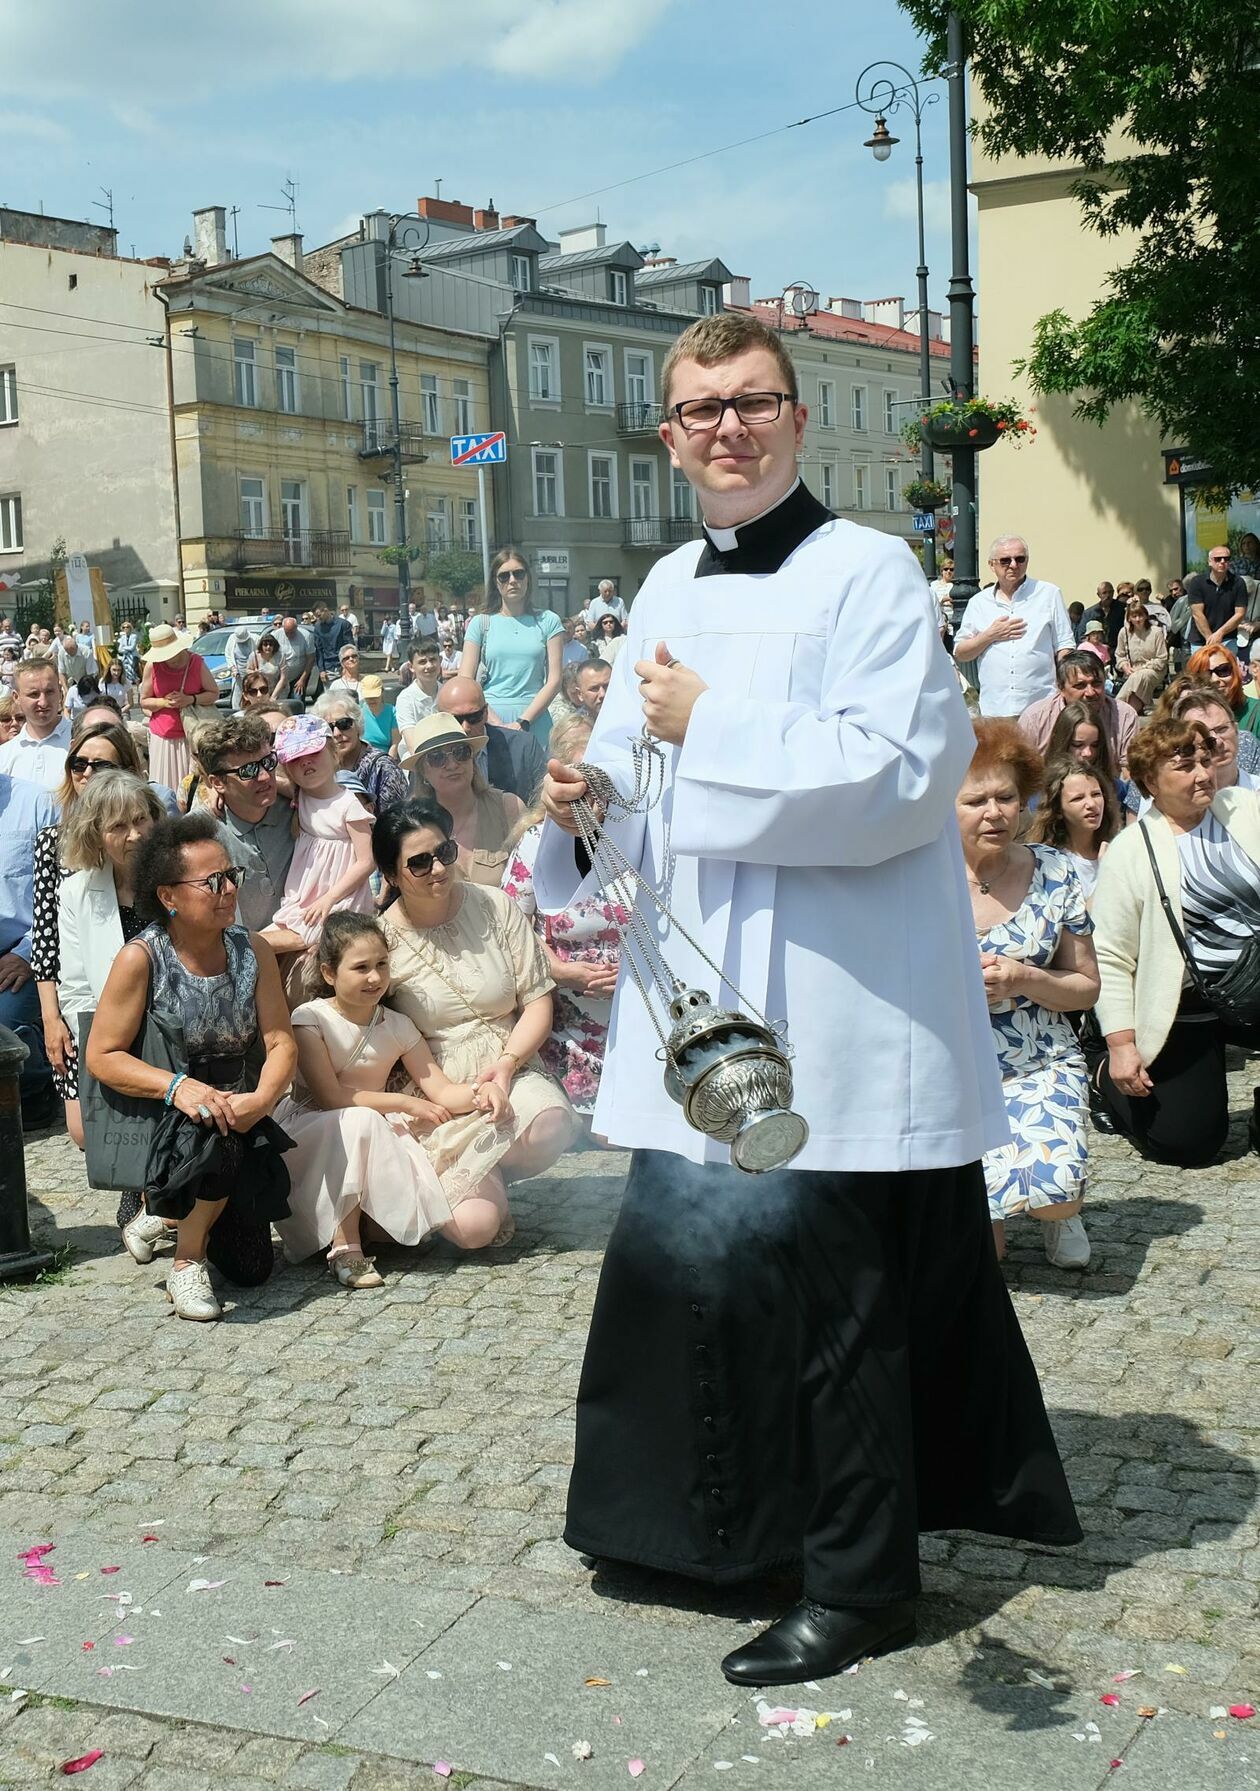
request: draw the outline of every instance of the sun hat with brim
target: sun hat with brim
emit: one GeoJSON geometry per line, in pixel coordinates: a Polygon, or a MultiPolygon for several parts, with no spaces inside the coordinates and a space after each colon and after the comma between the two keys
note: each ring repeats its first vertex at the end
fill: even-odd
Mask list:
{"type": "Polygon", "coordinates": [[[150,629],[148,650],[142,657],[149,662],[160,663],[176,656],[183,651],[190,650],[195,642],[191,632],[180,632],[168,624],[158,624],[150,629]]]}
{"type": "Polygon", "coordinates": [[[475,755],[487,745],[486,735],[467,736],[455,717],[435,713],[401,731],[400,765],[405,769],[412,769],[424,754],[440,747],[468,745],[475,755]]]}
{"type": "Polygon", "coordinates": [[[377,674],[366,674],[360,679],[359,690],[362,698],[376,698],[382,696],[384,688],[381,676],[377,674]]]}
{"type": "Polygon", "coordinates": [[[1097,635],[1101,636],[1106,634],[1106,630],[1102,623],[1095,621],[1086,625],[1084,632],[1085,636],[1097,635]]]}
{"type": "Polygon", "coordinates": [[[280,762],[285,763],[317,753],[329,743],[332,733],[325,721],[313,714],[302,714],[279,724],[274,737],[274,749],[280,762]]]}

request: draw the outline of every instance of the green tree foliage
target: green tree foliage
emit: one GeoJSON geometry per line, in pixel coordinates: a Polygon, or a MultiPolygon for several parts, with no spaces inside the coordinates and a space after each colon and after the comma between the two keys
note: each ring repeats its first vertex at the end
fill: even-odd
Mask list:
{"type": "Polygon", "coordinates": [[[425,570],[425,581],[436,585],[458,601],[482,584],[482,563],[480,554],[465,549],[454,548],[429,555],[425,570]]]}
{"type": "MultiPolygon", "coordinates": [[[[1076,415],[1100,424],[1117,404],[1132,400],[1157,423],[1166,441],[1205,459],[1216,471],[1223,489],[1260,488],[1260,161],[1255,148],[1260,110],[1260,9],[1255,0],[959,0],[971,65],[988,113],[978,135],[989,153],[1061,158],[1081,171],[1073,186],[1086,227],[1116,242],[1116,264],[1087,315],[1076,319],[1057,309],[1040,318],[1024,369],[1036,390],[1074,396],[1076,415]]],[[[944,0],[899,0],[927,41],[926,66],[938,73],[946,63],[944,0]]],[[[1010,278],[1053,281],[1053,268],[1012,268],[1010,278]]],[[[982,303],[1001,305],[999,290],[983,294],[982,303]]]]}

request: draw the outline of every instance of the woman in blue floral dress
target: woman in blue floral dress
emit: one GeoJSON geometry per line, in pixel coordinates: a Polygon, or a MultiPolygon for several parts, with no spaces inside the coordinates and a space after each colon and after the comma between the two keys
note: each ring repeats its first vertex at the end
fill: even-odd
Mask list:
{"type": "Polygon", "coordinates": [[[983,1165],[998,1254],[1005,1255],[1005,1220],[1021,1212],[1043,1221],[1046,1256],[1055,1267],[1085,1267],[1090,1245],[1079,1216],[1086,1177],[1087,1076],[1083,1056],[1066,1014],[1091,1008],[1098,994],[1099,979],[1084,895],[1070,860],[1057,848],[1015,844],[1020,812],[1041,779],[1041,759],[1012,722],[989,720],[976,722],[977,751],[956,803],[987,999],[1012,1136],[1011,1143],[986,1153],[983,1165]]]}

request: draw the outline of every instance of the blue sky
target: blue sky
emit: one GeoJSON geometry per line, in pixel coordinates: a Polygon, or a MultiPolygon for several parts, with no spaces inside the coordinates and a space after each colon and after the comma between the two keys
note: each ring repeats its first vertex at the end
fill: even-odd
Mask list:
{"type": "MultiPolygon", "coordinates": [[[[882,166],[861,145],[871,125],[857,110],[623,186],[629,178],[851,101],[858,71],[883,55],[919,70],[918,42],[894,0],[815,6],[732,0],[234,0],[190,7],[159,0],[0,0],[0,64],[23,72],[5,107],[3,204],[101,220],[99,188],[112,188],[122,253],[178,254],[197,206],[237,205],[241,254],[257,252],[288,224],[276,205],[286,175],[299,180],[298,222],[310,247],[354,226],[364,209],[408,209],[441,178],[443,197],[535,216],[546,234],[602,216],[612,234],[688,259],[716,252],[763,297],[803,279],[828,294],[864,297],[914,293],[913,129],[904,113],[890,121],[902,144],[882,166]]],[[[943,85],[924,119],[932,304],[943,303],[948,267],[946,104],[943,85]]]]}

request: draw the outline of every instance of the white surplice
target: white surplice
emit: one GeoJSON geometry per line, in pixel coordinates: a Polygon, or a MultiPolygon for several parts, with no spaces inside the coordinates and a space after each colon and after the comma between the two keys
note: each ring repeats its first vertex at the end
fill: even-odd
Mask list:
{"type": "MultiPolygon", "coordinates": [[[[794,1052],[795,1108],[808,1121],[811,1137],[793,1167],[812,1170],[899,1171],[967,1164],[1009,1140],[953,806],[973,751],[973,734],[921,570],[905,544],[872,529],[828,519],[790,551],[776,572],[694,574],[708,543],[689,543],[656,566],[632,604],[627,639],[586,756],[627,792],[633,783],[629,747],[644,723],[634,663],[653,657],[659,641],[710,686],[695,705],[683,747],[668,747],[665,797],[646,817],[609,817],[610,836],[755,1008],[786,1025],[794,1052]]],[[[729,1162],[728,1148],[691,1129],[663,1087],[658,1036],[623,965],[593,1128],[619,1147],[667,1149],[695,1162],[729,1162]]],[[[596,890],[595,878],[580,879],[572,838],[549,822],[540,847],[534,881],[540,907],[554,913],[596,890]]],[[[673,928],[655,928],[671,969],[727,1006],[734,1001],[673,928]]],[[[720,549],[741,531],[710,531],[720,549]]]]}

